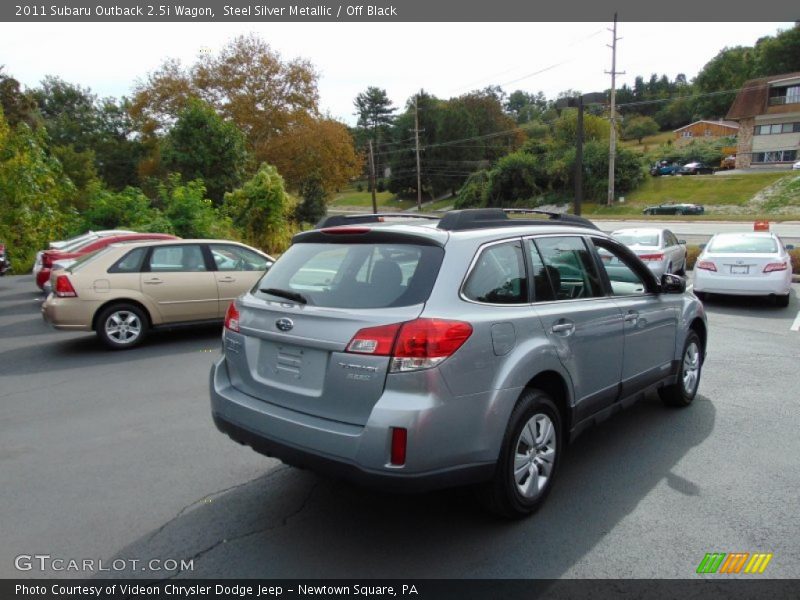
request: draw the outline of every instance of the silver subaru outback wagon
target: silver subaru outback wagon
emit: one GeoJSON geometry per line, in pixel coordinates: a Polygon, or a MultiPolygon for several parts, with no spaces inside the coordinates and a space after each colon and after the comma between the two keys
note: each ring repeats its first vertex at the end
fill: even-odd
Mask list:
{"type": "Polygon", "coordinates": [[[512,517],[528,515],[542,503],[553,485],[566,444],[581,431],[656,389],[666,405],[689,406],[697,391],[707,342],[707,324],[703,307],[678,275],[664,274],[660,280],[630,250],[580,217],[559,215],[512,217],[500,208],[452,211],[441,217],[402,219],[378,216],[330,217],[314,230],[296,234],[289,249],[250,291],[230,305],[225,320],[222,355],[213,366],[210,379],[211,408],[216,427],[236,441],[287,463],[390,489],[421,490],[474,483],[490,510],[512,517]]]}

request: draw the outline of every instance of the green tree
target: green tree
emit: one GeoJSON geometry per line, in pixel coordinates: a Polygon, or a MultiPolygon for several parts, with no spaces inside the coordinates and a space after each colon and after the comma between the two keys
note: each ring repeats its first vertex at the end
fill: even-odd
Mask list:
{"type": "Polygon", "coordinates": [[[326,198],[326,194],[321,181],[319,177],[311,177],[301,185],[300,190],[302,201],[297,205],[295,213],[297,221],[306,223],[315,224],[327,214],[326,198]]]}
{"type": "Polygon", "coordinates": [[[67,208],[70,198],[76,193],[72,182],[64,175],[59,162],[46,152],[46,133],[42,130],[33,132],[27,124],[21,122],[12,130],[0,109],[0,200],[0,237],[6,244],[12,266],[17,272],[25,272],[31,268],[36,251],[47,246],[48,241],[60,238],[77,224],[77,215],[67,208]]]}
{"type": "Polygon", "coordinates": [[[527,153],[519,151],[507,155],[499,160],[495,168],[490,171],[487,189],[487,206],[495,206],[499,207],[512,205],[522,201],[531,201],[543,192],[536,182],[535,173],[537,169],[537,158],[527,153]]]}
{"type": "MultiPolygon", "coordinates": [[[[577,109],[566,109],[555,122],[553,128],[553,135],[556,142],[568,146],[574,147],[577,142],[577,109]]],[[[584,142],[595,140],[608,140],[610,136],[610,124],[608,120],[598,116],[586,113],[584,116],[584,142]]]]}
{"type": "Polygon", "coordinates": [[[800,22],[797,22],[793,28],[780,32],[774,37],[770,36],[758,41],[756,45],[757,55],[757,68],[759,77],[800,71],[800,22]]]}
{"type": "Polygon", "coordinates": [[[757,53],[753,47],[738,46],[733,48],[724,48],[710,61],[705,65],[694,80],[695,88],[699,96],[696,101],[696,112],[702,118],[711,118],[724,117],[728,110],[736,94],[736,90],[747,80],[757,76],[757,53]]]}
{"type": "Polygon", "coordinates": [[[234,227],[239,231],[246,242],[271,254],[281,254],[288,246],[296,226],[289,220],[293,210],[290,199],[285,190],[283,178],[279,174],[276,168],[267,164],[263,164],[253,177],[244,183],[242,187],[226,194],[223,206],[223,213],[231,219],[234,227]]]}
{"type": "Polygon", "coordinates": [[[138,188],[128,187],[119,192],[108,189],[99,182],[93,182],[89,187],[88,191],[87,208],[82,212],[84,229],[102,229],[129,228],[139,231],[166,233],[175,233],[172,225],[162,211],[154,207],[151,200],[138,188]]]}
{"type": "Polygon", "coordinates": [[[186,109],[180,113],[178,119],[165,138],[161,152],[161,165],[165,170],[180,173],[185,180],[202,179],[205,183],[208,196],[217,206],[221,205],[226,191],[231,191],[241,183],[245,162],[247,158],[244,137],[234,124],[223,120],[208,104],[196,99],[191,99],[186,109]]]}
{"type": "Polygon", "coordinates": [[[206,197],[206,188],[202,180],[198,179],[186,183],[182,182],[180,174],[174,172],[168,176],[167,180],[159,185],[158,192],[158,200],[165,216],[168,220],[174,233],[182,238],[221,238],[228,237],[231,232],[231,222],[215,208],[212,201],[206,197]]]}
{"type": "Polygon", "coordinates": [[[358,94],[353,102],[356,109],[358,138],[360,147],[365,148],[367,140],[371,140],[375,150],[378,154],[376,158],[376,170],[380,174],[383,161],[380,152],[382,142],[387,135],[387,131],[393,120],[397,108],[392,106],[392,102],[389,98],[385,90],[374,86],[369,86],[365,91],[358,94]]]}
{"type": "Polygon", "coordinates": [[[36,109],[36,103],[33,97],[28,93],[22,91],[19,82],[9,75],[2,72],[4,67],[0,64],[0,107],[3,111],[7,122],[11,127],[15,127],[19,123],[25,123],[34,128],[38,125],[38,115],[36,109]]]}
{"type": "Polygon", "coordinates": [[[622,135],[623,139],[636,139],[641,144],[644,137],[652,135],[659,131],[659,125],[653,118],[646,116],[632,116],[625,119],[622,131],[622,135]]]}

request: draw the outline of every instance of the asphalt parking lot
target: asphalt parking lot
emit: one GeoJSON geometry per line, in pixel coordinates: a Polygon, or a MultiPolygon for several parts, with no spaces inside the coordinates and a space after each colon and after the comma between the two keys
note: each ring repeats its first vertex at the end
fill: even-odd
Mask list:
{"type": "MultiPolygon", "coordinates": [[[[800,457],[800,332],[791,328],[800,321],[800,286],[796,285],[789,309],[778,309],[760,300],[716,299],[707,303],[711,340],[697,399],[688,410],[665,409],[654,396],[581,436],[567,451],[558,483],[544,507],[532,519],[505,522],[482,512],[465,489],[409,497],[379,494],[281,465],[227,439],[212,426],[208,405],[207,378],[210,365],[219,352],[219,328],[159,333],[139,348],[123,352],[107,352],[92,334],[55,332],[42,322],[31,276],[0,278],[0,518],[3,542],[0,546],[0,577],[87,576],[93,573],[16,570],[15,556],[45,554],[68,560],[193,560],[193,569],[177,575],[198,577],[407,578],[692,578],[706,552],[770,552],[774,555],[763,577],[797,577],[800,563],[800,521],[797,517],[800,457]]],[[[177,574],[128,564],[118,575],[155,578],[177,574]]]]}

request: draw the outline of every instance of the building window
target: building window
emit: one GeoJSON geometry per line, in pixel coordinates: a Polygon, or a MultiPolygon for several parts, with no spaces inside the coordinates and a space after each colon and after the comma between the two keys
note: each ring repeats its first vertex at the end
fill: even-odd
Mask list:
{"type": "Polygon", "coordinates": [[[790,86],[772,87],[769,92],[769,105],[778,105],[800,103],[800,85],[794,85],[790,86]]]}
{"type": "Polygon", "coordinates": [[[692,132],[687,130],[687,131],[682,132],[681,136],[684,138],[692,138],[693,136],[692,132]]]}
{"type": "Polygon", "coordinates": [[[766,135],[786,133],[795,133],[800,132],[800,122],[789,122],[791,123],[773,124],[756,126],[754,129],[754,135],[766,135]]]}
{"type": "Polygon", "coordinates": [[[792,162],[797,159],[797,150],[777,150],[779,151],[758,152],[752,154],[752,163],[765,163],[763,164],[771,163],[792,162]]]}

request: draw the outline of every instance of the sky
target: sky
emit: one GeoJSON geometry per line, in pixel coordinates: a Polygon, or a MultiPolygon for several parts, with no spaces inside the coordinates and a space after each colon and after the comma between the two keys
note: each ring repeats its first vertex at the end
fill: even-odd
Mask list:
{"type": "MultiPolygon", "coordinates": [[[[353,98],[369,86],[383,87],[398,108],[420,88],[440,98],[451,98],[494,83],[509,92],[519,89],[534,93],[541,90],[549,99],[566,89],[588,92],[610,89],[611,49],[610,23],[250,23],[0,23],[0,66],[27,87],[36,87],[45,75],[56,75],[71,83],[88,87],[101,97],[130,95],[135,82],[143,79],[167,58],[178,58],[186,65],[192,64],[201,53],[217,51],[235,36],[252,32],[259,35],[286,59],[301,57],[310,61],[319,73],[320,109],[351,125],[355,123],[353,98]]],[[[793,23],[620,23],[618,29],[617,70],[627,72],[617,77],[617,86],[632,84],[636,75],[665,74],[672,78],[682,72],[690,79],[725,46],[753,45],[758,38],[792,27],[793,23]]]]}

